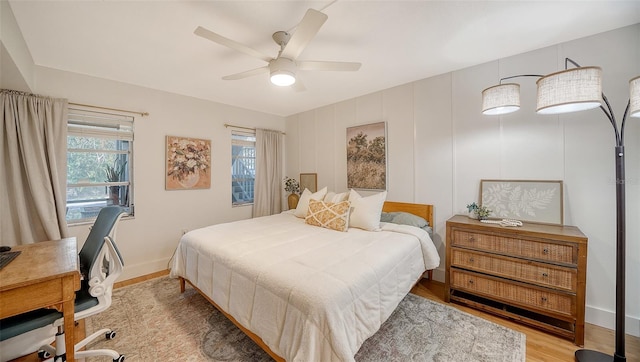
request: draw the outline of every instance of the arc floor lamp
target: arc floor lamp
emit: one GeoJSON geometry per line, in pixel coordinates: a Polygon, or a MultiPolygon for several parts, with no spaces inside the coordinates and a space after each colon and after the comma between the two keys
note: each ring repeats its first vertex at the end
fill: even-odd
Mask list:
{"type": "Polygon", "coordinates": [[[625,123],[628,117],[640,117],[640,76],[629,80],[630,96],[621,123],[617,123],[609,101],[602,91],[602,69],[598,67],[582,67],[571,59],[565,58],[565,70],[547,75],[525,74],[502,78],[499,84],[482,91],[482,113],[488,115],[497,115],[510,113],[520,109],[520,85],[516,83],[501,83],[505,80],[520,77],[537,77],[537,114],[559,114],[598,108],[602,110],[612,125],[615,135],[616,203],[616,311],[615,350],[613,357],[597,351],[581,349],[575,352],[576,361],[584,362],[625,361],[625,245],[625,181],[624,136],[625,123]],[[576,67],[568,69],[568,63],[576,67]]]}

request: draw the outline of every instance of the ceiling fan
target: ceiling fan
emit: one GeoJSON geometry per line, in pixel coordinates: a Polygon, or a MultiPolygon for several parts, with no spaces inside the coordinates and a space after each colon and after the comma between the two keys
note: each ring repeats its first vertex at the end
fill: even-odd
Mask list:
{"type": "Polygon", "coordinates": [[[272,83],[279,86],[285,86],[294,85],[297,90],[304,90],[304,86],[296,78],[297,70],[326,71],[357,71],[362,63],[350,62],[320,61],[306,61],[296,60],[313,38],[327,19],[327,15],[314,9],[308,9],[305,15],[293,34],[283,31],[277,31],[272,36],[273,40],[280,46],[280,50],[275,59],[254,49],[199,26],[193,33],[199,36],[262,60],[268,63],[266,66],[222,77],[226,80],[237,80],[268,72],[272,83]]]}

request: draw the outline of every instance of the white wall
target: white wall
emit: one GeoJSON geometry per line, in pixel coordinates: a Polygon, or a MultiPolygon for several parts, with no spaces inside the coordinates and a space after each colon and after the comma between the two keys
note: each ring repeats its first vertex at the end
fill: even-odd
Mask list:
{"type": "MultiPolygon", "coordinates": [[[[68,98],[70,102],[149,112],[149,117],[135,117],[134,167],[135,219],[121,221],[116,240],[126,262],[122,280],[166,269],[183,230],[189,230],[208,225],[251,217],[251,206],[231,207],[231,152],[230,129],[224,128],[224,123],[250,127],[259,127],[284,131],[285,121],[280,117],[160,91],[48,68],[35,67],[35,93],[56,97],[68,98]],[[210,139],[212,143],[212,177],[210,189],[165,191],[165,139],[166,135],[174,135],[210,139]]],[[[88,225],[70,227],[70,232],[82,244],[88,234],[88,225]]]]}
{"type": "MultiPolygon", "coordinates": [[[[629,79],[640,74],[640,24],[429,78],[288,117],[286,121],[287,143],[287,174],[293,178],[301,172],[318,172],[319,187],[327,186],[337,192],[346,190],[346,127],[380,121],[388,122],[388,200],[435,204],[435,242],[443,261],[434,277],[444,280],[445,222],[451,215],[466,212],[465,205],[479,198],[480,179],[535,179],[564,181],[564,223],[578,226],[589,238],[587,278],[587,321],[610,328],[614,326],[615,296],[615,213],[614,132],[607,119],[599,109],[560,116],[540,116],[535,113],[535,78],[520,78],[522,107],[519,112],[499,117],[482,116],[481,111],[481,90],[498,83],[500,77],[518,74],[547,74],[564,68],[564,58],[569,57],[582,65],[597,65],[603,67],[604,91],[612,104],[616,117],[621,120],[629,95],[629,79]]],[[[632,118],[626,124],[627,262],[627,333],[640,334],[640,119],[632,118]]]]}

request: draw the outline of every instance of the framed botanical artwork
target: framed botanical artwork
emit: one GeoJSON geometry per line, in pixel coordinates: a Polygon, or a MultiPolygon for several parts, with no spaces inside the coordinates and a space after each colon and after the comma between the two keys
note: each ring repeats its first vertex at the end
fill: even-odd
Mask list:
{"type": "Polygon", "coordinates": [[[546,180],[481,180],[480,188],[481,200],[481,205],[488,207],[491,211],[490,217],[495,218],[515,219],[523,221],[552,224],[563,224],[563,182],[546,180]]]}
{"type": "Polygon", "coordinates": [[[374,123],[346,128],[347,168],[347,188],[375,190],[386,190],[387,158],[386,152],[387,148],[386,143],[386,122],[374,123]]]}
{"type": "Polygon", "coordinates": [[[302,192],[306,188],[313,193],[317,192],[317,174],[315,173],[301,173],[300,176],[300,189],[302,192]]]}
{"type": "Polygon", "coordinates": [[[165,186],[167,190],[204,189],[210,188],[211,182],[211,141],[202,139],[181,137],[177,136],[166,136],[166,163],[165,186]]]}

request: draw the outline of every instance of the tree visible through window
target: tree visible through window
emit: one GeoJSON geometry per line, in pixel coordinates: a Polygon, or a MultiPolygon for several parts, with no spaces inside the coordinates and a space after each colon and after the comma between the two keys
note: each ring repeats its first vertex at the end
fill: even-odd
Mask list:
{"type": "Polygon", "coordinates": [[[255,167],[255,132],[243,132],[234,130],[232,133],[232,165],[231,169],[232,179],[232,204],[237,205],[252,204],[254,199],[255,167]]]}
{"type": "Polygon", "coordinates": [[[98,112],[70,110],[68,118],[67,159],[67,197],[66,220],[70,223],[89,221],[96,217],[101,208],[110,205],[119,205],[125,208],[129,215],[133,215],[133,194],[132,190],[133,170],[132,164],[133,138],[133,117],[108,114],[98,112]]]}

